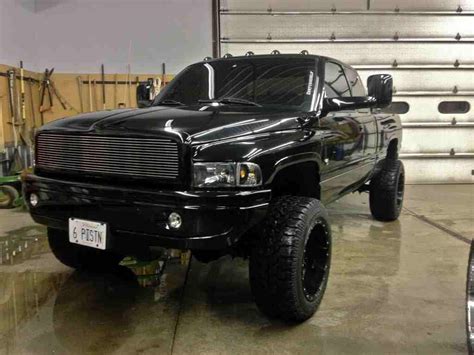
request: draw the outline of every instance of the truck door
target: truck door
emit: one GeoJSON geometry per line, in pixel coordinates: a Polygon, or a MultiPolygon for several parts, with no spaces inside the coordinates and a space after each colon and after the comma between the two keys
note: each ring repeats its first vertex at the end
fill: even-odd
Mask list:
{"type": "MultiPolygon", "coordinates": [[[[375,164],[376,154],[378,150],[378,128],[376,116],[370,108],[355,110],[363,130],[363,138],[364,142],[363,147],[363,152],[361,152],[361,157],[375,164]]],[[[354,69],[345,67],[344,70],[350,86],[352,97],[359,97],[367,96],[367,93],[361,80],[359,75],[354,69]]]]}
{"type": "MultiPolygon", "coordinates": [[[[377,142],[377,130],[374,118],[371,114],[369,108],[359,110],[352,110],[331,112],[320,119],[320,125],[322,132],[323,149],[322,154],[324,165],[321,170],[322,200],[326,203],[330,202],[344,194],[352,191],[363,183],[373,167],[377,142]]],[[[365,96],[365,90],[362,85],[362,93],[360,79],[356,72],[349,73],[350,68],[345,69],[341,64],[327,60],[325,64],[325,97],[353,97],[352,90],[355,96],[365,96]]]]}

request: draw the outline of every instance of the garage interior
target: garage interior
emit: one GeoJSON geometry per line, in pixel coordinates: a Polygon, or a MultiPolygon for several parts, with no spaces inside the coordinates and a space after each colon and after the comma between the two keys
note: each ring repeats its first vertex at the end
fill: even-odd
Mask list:
{"type": "Polygon", "coordinates": [[[395,91],[390,111],[400,114],[403,127],[403,142],[400,157],[405,164],[407,185],[403,210],[398,221],[384,223],[376,221],[370,215],[367,193],[351,194],[328,206],[333,238],[331,276],[321,307],[311,319],[297,326],[266,318],[258,311],[250,292],[246,260],[225,257],[205,265],[187,253],[173,252],[165,264],[161,259],[144,261],[126,258],[114,272],[85,274],[58,263],[49,249],[45,227],[34,223],[18,197],[14,208],[0,210],[0,352],[5,354],[92,353],[399,353],[441,354],[466,353],[466,277],[469,249],[474,231],[474,2],[467,0],[356,0],[344,1],[152,0],[124,1],[102,0],[83,2],[72,0],[2,0],[0,4],[0,182],[10,178],[14,170],[28,169],[32,164],[33,132],[44,124],[73,115],[105,109],[137,106],[135,91],[138,84],[152,77],[164,85],[186,66],[207,57],[233,55],[307,52],[339,59],[355,67],[365,83],[370,74],[385,73],[393,75],[395,91]],[[42,99],[44,87],[52,88],[51,101],[47,95],[42,99]]]}

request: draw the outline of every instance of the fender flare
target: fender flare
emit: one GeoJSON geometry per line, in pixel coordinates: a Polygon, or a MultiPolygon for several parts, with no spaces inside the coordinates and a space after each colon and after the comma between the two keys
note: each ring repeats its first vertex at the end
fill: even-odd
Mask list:
{"type": "Polygon", "coordinates": [[[273,168],[273,172],[265,183],[266,184],[271,184],[280,171],[291,166],[297,165],[302,163],[311,162],[315,164],[319,173],[321,171],[320,167],[322,166],[322,160],[320,154],[313,152],[306,152],[285,157],[275,162],[273,168]]]}

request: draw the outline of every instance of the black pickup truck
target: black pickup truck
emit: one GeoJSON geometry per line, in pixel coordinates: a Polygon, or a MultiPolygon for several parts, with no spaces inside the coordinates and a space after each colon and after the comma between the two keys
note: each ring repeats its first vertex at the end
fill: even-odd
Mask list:
{"type": "MultiPolygon", "coordinates": [[[[152,101],[140,95],[141,108],[87,113],[46,124],[36,135],[34,173],[24,176],[24,192],[34,221],[48,226],[48,237],[52,251],[61,262],[75,268],[101,269],[117,264],[126,254],[144,258],[156,247],[190,250],[198,261],[207,262],[226,254],[248,258],[251,288],[258,306],[266,315],[293,321],[303,321],[314,313],[321,301],[328,279],[331,255],[331,234],[325,205],[351,192],[369,191],[371,214],[379,221],[397,220],[403,203],[404,171],[398,156],[402,133],[399,116],[381,111],[392,101],[392,77],[386,74],[369,76],[367,93],[357,72],[348,65],[325,56],[296,55],[256,55],[208,60],[191,65],[178,74],[152,101]]],[[[147,92],[142,85],[137,92],[147,92]]]]}

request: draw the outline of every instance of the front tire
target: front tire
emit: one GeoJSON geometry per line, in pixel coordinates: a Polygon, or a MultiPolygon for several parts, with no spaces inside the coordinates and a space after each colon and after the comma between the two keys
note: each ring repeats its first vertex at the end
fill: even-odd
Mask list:
{"type": "Polygon", "coordinates": [[[70,243],[68,236],[68,232],[52,228],[48,228],[48,239],[51,250],[56,258],[62,263],[72,268],[83,270],[98,271],[110,269],[118,265],[123,258],[124,257],[110,251],[91,248],[70,243]]]}
{"type": "Polygon", "coordinates": [[[301,322],[311,317],[316,311],[322,300],[326,287],[329,274],[331,254],[331,234],[326,211],[322,204],[316,199],[303,197],[284,196],[276,200],[271,206],[262,234],[255,244],[250,255],[249,272],[251,288],[258,308],[267,316],[280,318],[287,321],[301,322]]]}
{"type": "Polygon", "coordinates": [[[370,203],[370,209],[373,217],[380,221],[393,221],[399,218],[403,204],[405,176],[403,163],[399,160],[393,159],[385,159],[383,167],[377,175],[371,180],[370,185],[369,199],[370,203]]]}

